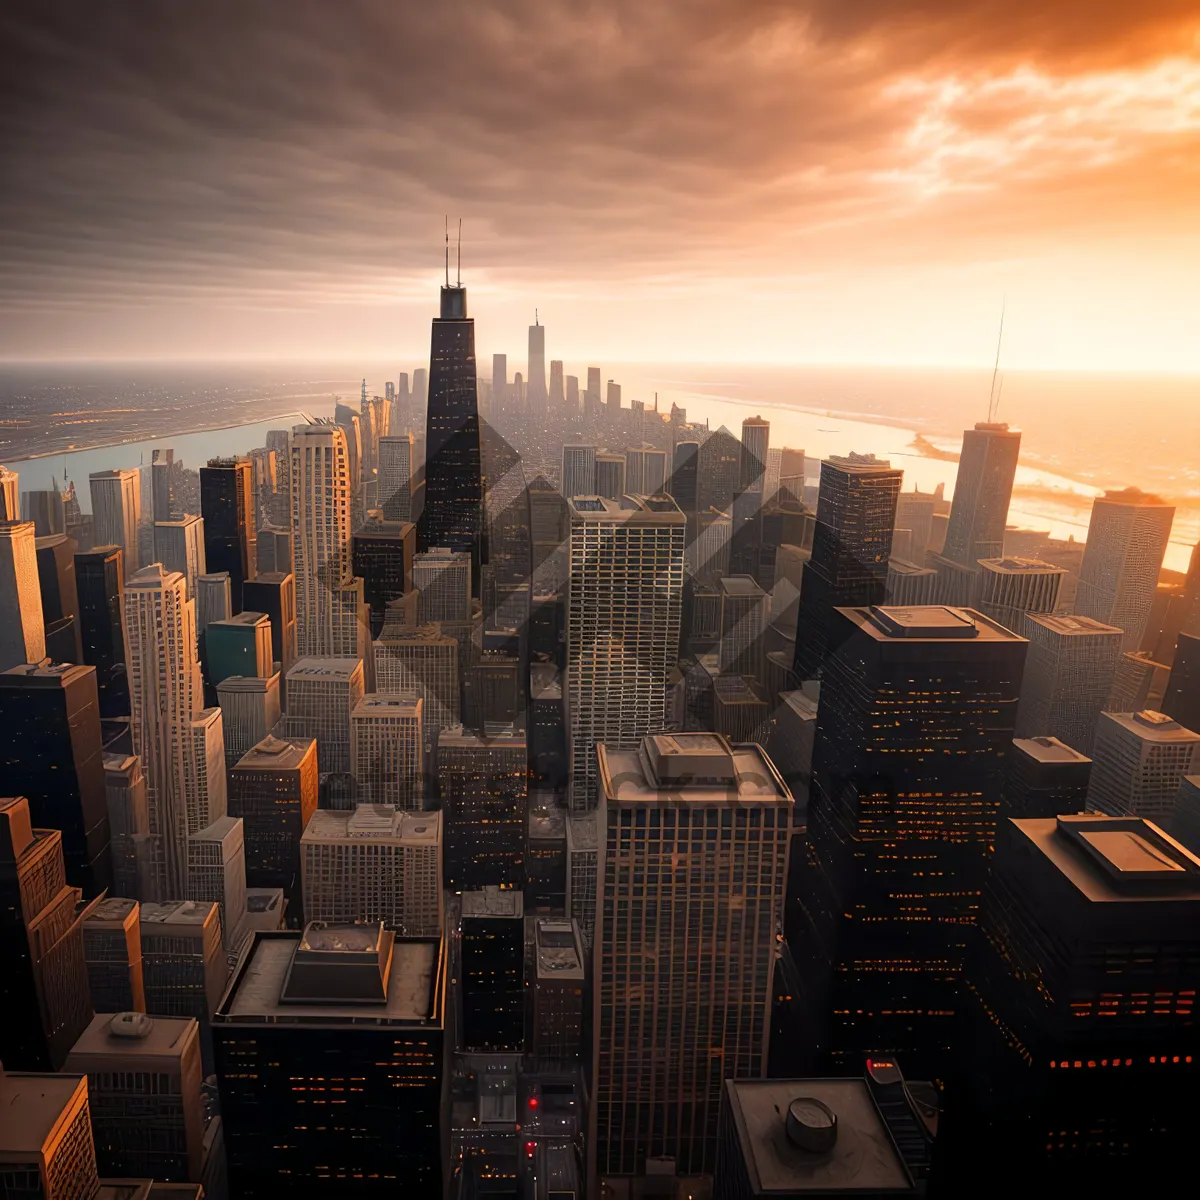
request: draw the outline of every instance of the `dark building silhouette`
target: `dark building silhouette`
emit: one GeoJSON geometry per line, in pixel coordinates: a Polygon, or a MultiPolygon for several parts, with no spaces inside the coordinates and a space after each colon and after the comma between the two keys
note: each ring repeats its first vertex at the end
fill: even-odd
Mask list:
{"type": "Polygon", "coordinates": [[[1000,814],[1008,818],[1045,818],[1084,811],[1092,763],[1089,758],[1054,737],[1014,738],[1008,762],[1000,814]]]}
{"type": "Polygon", "coordinates": [[[46,666],[25,665],[0,673],[0,772],[5,790],[27,797],[35,826],[60,830],[68,882],[90,899],[111,885],[112,877],[102,740],[95,667],[66,664],[46,666]]]}
{"type": "Polygon", "coordinates": [[[879,605],[885,601],[889,557],[902,472],[872,455],[852,455],[823,460],[811,559],[804,564],[797,622],[794,672],[801,681],[820,677],[829,642],[834,608],[879,605]]]}
{"type": "Polygon", "coordinates": [[[253,509],[252,468],[248,459],[214,458],[199,470],[201,514],[204,520],[205,567],[209,573],[225,571],[229,572],[232,614],[243,610],[243,584],[253,576],[256,563],[255,516],[253,509]]]}
{"type": "Polygon", "coordinates": [[[0,1063],[9,1071],[59,1071],[72,1047],[93,1016],[81,928],[82,913],[77,912],[79,891],[67,885],[60,831],[32,828],[28,801],[23,797],[0,799],[0,972],[0,1063]]]}
{"type": "Polygon", "coordinates": [[[129,717],[130,705],[121,614],[121,589],[124,577],[123,550],[114,544],[75,554],[75,571],[83,662],[96,668],[96,681],[101,717],[106,718],[129,717]]]}
{"type": "Polygon", "coordinates": [[[1081,814],[1002,822],[986,892],[979,953],[967,974],[958,1070],[948,1096],[944,1144],[948,1160],[934,1169],[946,1195],[1012,1196],[1036,1179],[1038,1191],[1084,1196],[1163,1195],[1193,1170],[1195,1094],[1200,1045],[1193,1004],[1200,977],[1200,861],[1143,819],[1081,814]]]}
{"type": "Polygon", "coordinates": [[[931,607],[837,609],[817,715],[806,856],[800,861],[787,938],[796,959],[811,1044],[803,1068],[854,1069],[866,1055],[898,1056],[925,1077],[939,1078],[948,1065],[958,982],[977,916],[1011,741],[1026,642],[973,610],[931,607]]]}
{"type": "Polygon", "coordinates": [[[273,660],[281,664],[281,677],[296,661],[296,633],[294,577],[291,573],[273,572],[261,575],[243,586],[243,605],[245,609],[266,614],[270,618],[273,660]]]}
{"type": "Polygon", "coordinates": [[[672,468],[667,490],[676,501],[681,510],[693,513],[697,511],[697,462],[699,447],[697,442],[687,441],[675,443],[672,468]]]}
{"type": "Polygon", "coordinates": [[[328,925],[314,922],[303,933],[259,932],[238,965],[213,1020],[231,1194],[248,1198],[286,1194],[442,1199],[444,1140],[442,1125],[446,969],[442,943],[438,940],[401,938],[377,925],[328,925]]]}
{"type": "Polygon", "coordinates": [[[460,989],[462,1008],[462,1044],[466,1050],[478,1052],[520,1052],[524,1043],[525,980],[524,975],[525,946],[522,892],[489,887],[462,895],[460,989]]]}
{"type": "Polygon", "coordinates": [[[422,552],[436,546],[472,553],[472,582],[478,588],[482,507],[482,473],[473,320],[468,317],[466,289],[458,284],[441,288],[441,315],[432,322],[429,395],[425,455],[425,498],[418,528],[418,547],[422,552]]]}
{"type": "Polygon", "coordinates": [[[77,549],[76,541],[60,533],[37,538],[35,542],[47,656],[54,662],[79,663],[83,661],[80,629],[78,619],[78,598],[76,585],[74,556],[77,549]]]}
{"type": "Polygon", "coordinates": [[[1162,711],[1186,728],[1200,733],[1200,634],[1180,633],[1177,640],[1174,660],[1162,703],[1162,711]]]}
{"type": "Polygon", "coordinates": [[[384,520],[375,513],[368,513],[366,522],[352,536],[352,574],[363,579],[363,597],[370,610],[371,635],[378,639],[383,628],[388,603],[402,596],[412,588],[412,571],[416,540],[416,527],[409,522],[384,520]]]}

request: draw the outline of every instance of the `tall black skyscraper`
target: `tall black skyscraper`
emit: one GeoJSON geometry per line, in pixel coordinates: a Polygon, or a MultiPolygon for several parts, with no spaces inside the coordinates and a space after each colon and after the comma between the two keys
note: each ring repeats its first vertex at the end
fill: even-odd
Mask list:
{"type": "Polygon", "coordinates": [[[418,529],[418,541],[421,552],[435,546],[471,552],[473,587],[479,578],[482,495],[482,472],[473,321],[467,315],[466,289],[458,283],[442,287],[440,316],[432,322],[430,373],[426,440],[425,499],[418,529]]]}
{"type": "Polygon", "coordinates": [[[124,570],[122,549],[114,544],[75,554],[75,577],[82,644],[83,662],[96,668],[96,680],[101,718],[112,718],[130,715],[130,706],[121,615],[121,588],[124,570]]]}
{"type": "Polygon", "coordinates": [[[232,614],[243,611],[243,583],[254,574],[255,548],[251,466],[247,459],[211,459],[207,466],[200,469],[200,497],[204,528],[205,557],[208,573],[229,571],[232,614]]]}

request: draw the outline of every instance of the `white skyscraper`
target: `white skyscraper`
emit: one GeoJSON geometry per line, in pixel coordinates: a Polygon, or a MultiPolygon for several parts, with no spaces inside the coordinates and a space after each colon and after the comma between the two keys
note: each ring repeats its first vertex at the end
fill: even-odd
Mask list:
{"type": "Polygon", "coordinates": [[[157,521],[154,526],[154,558],[169,571],[178,571],[184,575],[189,599],[196,599],[196,579],[207,572],[204,537],[204,519],[197,516],[186,516],[178,520],[157,521]]]}
{"type": "Polygon", "coordinates": [[[462,623],[470,620],[471,580],[471,555],[466,552],[456,552],[446,548],[436,547],[426,552],[415,555],[413,561],[413,586],[419,592],[418,617],[419,623],[444,622],[462,623]]]}
{"type": "Polygon", "coordinates": [[[363,605],[362,582],[351,577],[352,491],[351,462],[344,428],[333,423],[295,426],[292,432],[291,486],[297,653],[301,657],[363,658],[369,636],[363,605]]]}
{"type": "Polygon", "coordinates": [[[357,797],[361,803],[384,804],[408,811],[419,811],[425,806],[422,786],[424,770],[422,716],[423,704],[420,698],[412,699],[372,693],[364,696],[351,712],[351,772],[354,776],[357,797]]]}
{"type": "Polygon", "coordinates": [[[412,521],[412,484],[414,449],[414,438],[410,432],[379,438],[379,504],[387,521],[412,521]]]}
{"type": "Polygon", "coordinates": [[[583,496],[595,495],[596,489],[596,447],[589,445],[566,445],[563,449],[562,478],[562,495],[568,499],[576,495],[583,496]]]}
{"type": "Polygon", "coordinates": [[[160,564],[151,564],[130,578],[122,594],[122,614],[131,709],[131,732],[134,753],[140,757],[146,781],[151,834],[154,839],[154,888],[159,899],[180,899],[186,896],[187,870],[188,798],[195,790],[187,774],[195,766],[193,717],[202,707],[202,680],[197,654],[194,602],[187,599],[185,578],[179,572],[166,572],[160,564]]]}
{"type": "Polygon", "coordinates": [[[1131,488],[1120,492],[1109,492],[1094,501],[1076,595],[1075,612],[1123,630],[1123,650],[1138,650],[1156,591],[1160,572],[1176,509],[1158,498],[1131,488]]]}
{"type": "Polygon", "coordinates": [[[126,579],[131,579],[139,570],[139,528],[141,511],[139,470],[109,470],[92,473],[89,477],[93,517],[93,545],[117,545],[123,549],[126,579]]]}
{"type": "Polygon", "coordinates": [[[734,746],[710,732],[649,736],[638,748],[620,752],[602,744],[596,748],[603,811],[600,890],[593,989],[594,1033],[592,1131],[588,1140],[598,1175],[634,1175],[651,1156],[673,1158],[680,1174],[711,1173],[716,1157],[717,1116],[724,1079],[765,1076],[778,934],[782,923],[793,800],[777,770],[758,745],[734,746]]]}
{"type": "Polygon", "coordinates": [[[600,741],[615,749],[633,748],[646,734],[662,730],[666,719],[668,675],[678,655],[687,520],[671,498],[615,501],[597,497],[575,497],[569,501],[571,523],[566,692],[569,758],[569,806],[575,812],[595,806],[595,745],[600,741]]]}
{"type": "Polygon", "coordinates": [[[1092,754],[1093,763],[1089,780],[1087,801],[1089,810],[1115,816],[1132,815],[1163,825],[1171,819],[1183,779],[1200,771],[1200,733],[1186,729],[1170,717],[1154,710],[1135,713],[1103,713],[1098,723],[1092,754]]]}
{"type": "Polygon", "coordinates": [[[36,552],[35,526],[32,521],[0,521],[0,671],[29,663],[38,663],[46,656],[45,635],[36,552]]]}

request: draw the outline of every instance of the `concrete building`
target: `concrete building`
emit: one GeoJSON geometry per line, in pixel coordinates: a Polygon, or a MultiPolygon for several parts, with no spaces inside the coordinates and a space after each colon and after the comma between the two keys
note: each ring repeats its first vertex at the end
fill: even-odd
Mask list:
{"type": "Polygon", "coordinates": [[[220,708],[210,708],[194,712],[185,734],[184,790],[183,794],[188,836],[197,833],[225,815],[227,810],[227,784],[225,772],[223,723],[220,708]]]}
{"type": "Polygon", "coordinates": [[[154,558],[169,572],[180,572],[185,578],[188,599],[196,599],[196,582],[199,576],[209,573],[206,561],[203,518],[195,516],[188,516],[177,520],[156,521],[154,525],[154,558]]]}
{"type": "Polygon", "coordinates": [[[536,918],[534,922],[534,979],[532,1055],[539,1064],[569,1065],[578,1063],[588,1051],[585,1040],[587,969],[582,939],[576,922],[568,918],[536,918]]]}
{"type": "Polygon", "coordinates": [[[1108,699],[1122,639],[1121,630],[1086,616],[1028,615],[1025,626],[1029,649],[1021,686],[1021,700],[1017,716],[1016,733],[1018,737],[1054,736],[1081,753],[1090,754],[1097,721],[1108,699]]]}
{"type": "Polygon", "coordinates": [[[439,730],[461,724],[461,702],[459,668],[459,647],[456,639],[443,633],[438,625],[424,625],[412,629],[388,630],[374,645],[376,687],[378,694],[403,697],[419,697],[423,703],[423,724],[427,743],[439,730]]]}
{"type": "Polygon", "coordinates": [[[46,655],[45,631],[39,582],[34,524],[30,522],[0,522],[0,669],[5,670],[26,663],[39,663],[46,655]]]}
{"type": "Polygon", "coordinates": [[[886,599],[888,604],[894,606],[916,606],[932,604],[936,601],[938,573],[934,568],[926,567],[899,557],[889,557],[886,587],[886,599]]]}
{"type": "Polygon", "coordinates": [[[405,595],[412,589],[414,556],[416,541],[416,527],[413,523],[382,519],[376,510],[367,512],[365,523],[356,530],[352,540],[352,561],[355,575],[363,580],[364,599],[370,611],[371,636],[378,637],[383,628],[389,604],[405,595]]]}
{"type": "Polygon", "coordinates": [[[138,530],[141,515],[139,472],[135,470],[109,470],[90,473],[89,482],[93,520],[93,539],[96,546],[114,545],[122,549],[125,578],[130,580],[140,569],[138,530]]]}
{"type": "Polygon", "coordinates": [[[1186,729],[1170,717],[1154,710],[1134,713],[1102,713],[1097,727],[1087,799],[1089,810],[1115,816],[1129,815],[1160,823],[1170,819],[1183,778],[1200,772],[1200,733],[1186,729]]]}
{"type": "Polygon", "coordinates": [[[102,761],[104,771],[106,808],[109,822],[113,891],[118,896],[144,897],[150,889],[152,869],[152,839],[150,834],[147,786],[140,759],[135,755],[103,754],[102,761]]]}
{"type": "Polygon", "coordinates": [[[713,697],[713,731],[733,742],[754,742],[765,748],[770,733],[769,722],[771,711],[768,699],[762,685],[749,676],[721,674],[712,679],[713,697]]]}
{"type": "Polygon", "coordinates": [[[586,947],[590,950],[593,944],[597,915],[601,838],[600,821],[603,816],[598,810],[584,813],[568,815],[566,819],[566,912],[578,925],[586,947]]]}
{"type": "Polygon", "coordinates": [[[101,1195],[88,1101],[87,1078],[77,1074],[31,1073],[0,1069],[0,1107],[7,1117],[0,1127],[0,1183],[7,1196],[35,1197],[39,1200],[88,1200],[101,1195]]]}
{"type": "Polygon", "coordinates": [[[419,593],[418,618],[421,624],[470,621],[471,611],[472,569],[471,554],[464,552],[455,552],[443,547],[435,547],[413,558],[413,585],[419,593]]]}
{"type": "Polygon", "coordinates": [[[350,768],[355,780],[356,794],[361,804],[390,805],[405,811],[421,811],[425,806],[425,768],[422,700],[371,693],[364,696],[352,710],[350,721],[350,768]]]}
{"type": "Polygon", "coordinates": [[[1066,574],[1066,570],[1036,559],[1013,557],[979,560],[979,609],[988,617],[1021,636],[1026,636],[1025,615],[1030,613],[1051,614],[1056,608],[1062,579],[1066,574]]]}
{"type": "Polygon", "coordinates": [[[782,921],[793,801],[777,771],[757,745],[733,747],[717,735],[700,733],[650,736],[634,752],[596,746],[604,816],[603,883],[596,931],[592,1126],[588,1141],[594,1176],[642,1175],[648,1159],[670,1157],[683,1173],[709,1173],[715,1166],[718,1112],[723,1078],[762,1075],[766,1070],[777,934],[782,921]],[[718,887],[711,881],[715,854],[720,863],[718,887]]]}
{"type": "Polygon", "coordinates": [[[20,521],[19,486],[19,478],[17,473],[6,466],[0,464],[0,521],[20,521]]]}
{"type": "Polygon", "coordinates": [[[562,470],[561,475],[562,483],[561,494],[568,501],[575,496],[588,496],[596,494],[596,464],[597,450],[596,446],[574,445],[566,445],[563,449],[562,470]]]}
{"type": "Polygon", "coordinates": [[[696,536],[693,542],[689,537],[685,557],[688,573],[699,580],[714,584],[729,574],[731,557],[732,521],[729,511],[711,507],[699,511],[696,518],[696,536]]]}
{"type": "Polygon", "coordinates": [[[287,673],[287,709],[289,728],[294,724],[297,736],[311,737],[317,740],[319,761],[322,773],[348,773],[351,768],[351,713],[365,694],[363,666],[361,660],[346,658],[301,658],[287,673]]]}
{"type": "MultiPolygon", "coordinates": [[[[1136,712],[1147,708],[1165,712],[1164,704],[1171,668],[1165,664],[1156,662],[1148,651],[1126,651],[1117,658],[1111,687],[1105,711],[1116,712],[1136,712]]],[[[1185,720],[1180,723],[1192,727],[1185,720]]]]}
{"type": "Polygon", "coordinates": [[[209,624],[217,621],[226,620],[233,614],[231,584],[231,579],[227,571],[202,574],[196,578],[195,585],[196,598],[195,609],[196,632],[198,636],[205,633],[209,624]]]}
{"type": "Polygon", "coordinates": [[[385,805],[360,804],[351,812],[316,811],[311,818],[301,839],[302,876],[305,919],[332,923],[381,922],[389,929],[408,937],[439,937],[443,925],[442,858],[442,815],[438,813],[404,813],[385,805]]]}
{"type": "Polygon", "coordinates": [[[136,899],[109,897],[101,901],[83,920],[82,939],[92,1006],[98,1013],[145,1012],[145,998],[140,937],[140,908],[136,899]]]}
{"type": "Polygon", "coordinates": [[[596,805],[594,746],[601,741],[615,748],[635,747],[644,735],[662,729],[667,715],[667,678],[678,656],[683,583],[686,518],[670,498],[608,500],[597,496],[571,499],[571,567],[567,614],[566,716],[569,753],[569,807],[576,812],[596,805]]]}
{"type": "Polygon", "coordinates": [[[238,950],[245,935],[246,877],[243,825],[239,818],[224,815],[216,819],[210,826],[188,837],[189,871],[189,897],[196,901],[217,903],[223,943],[227,952],[232,953],[238,950]]]}
{"type": "Polygon", "coordinates": [[[379,472],[379,500],[385,521],[411,522],[413,517],[414,441],[412,433],[398,433],[379,438],[380,467],[379,472]]]}
{"type": "Polygon", "coordinates": [[[140,907],[143,974],[147,1012],[152,1016],[192,1017],[200,1023],[202,1043],[207,1036],[208,1023],[225,987],[228,976],[226,954],[222,947],[221,926],[217,903],[174,900],[165,903],[143,902],[140,907]]]}
{"type": "Polygon", "coordinates": [[[741,491],[756,493],[761,497],[764,489],[768,455],[770,424],[759,416],[744,419],[742,425],[740,487],[741,491]]]}
{"type": "Polygon", "coordinates": [[[720,579],[721,609],[720,622],[719,661],[722,672],[739,675],[748,675],[762,683],[764,675],[765,632],[770,612],[769,599],[753,578],[747,575],[734,575],[720,579]]]}
{"type": "Polygon", "coordinates": [[[522,892],[490,886],[462,894],[460,932],[460,988],[462,1012],[462,1046],[468,1051],[480,1053],[522,1053],[525,1039],[525,942],[522,892]]]}
{"type": "Polygon", "coordinates": [[[1023,819],[1043,819],[1085,810],[1092,761],[1057,738],[1043,736],[1030,738],[1015,738],[1009,757],[1000,814],[1002,818],[1023,819]]]}
{"type": "Polygon", "coordinates": [[[226,769],[233,767],[256,745],[276,727],[282,713],[280,692],[281,674],[276,672],[267,677],[232,675],[222,680],[217,686],[216,690],[222,717],[226,769]]]}
{"type": "Polygon", "coordinates": [[[615,501],[620,499],[626,492],[626,464],[624,454],[605,451],[597,452],[595,463],[596,477],[596,491],[599,496],[615,501]]]}

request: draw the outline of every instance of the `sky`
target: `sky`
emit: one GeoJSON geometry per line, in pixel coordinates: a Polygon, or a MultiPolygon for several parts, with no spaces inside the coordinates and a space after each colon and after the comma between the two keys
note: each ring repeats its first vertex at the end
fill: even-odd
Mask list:
{"type": "Polygon", "coordinates": [[[443,267],[444,217],[463,221],[462,264],[481,352],[521,353],[535,308],[548,328],[550,357],[628,361],[990,365],[1003,305],[1008,368],[1200,373],[1200,5],[1176,0],[811,0],[607,0],[292,0],[288,3],[8,0],[0,9],[0,358],[410,358],[425,349],[443,267]]]}

